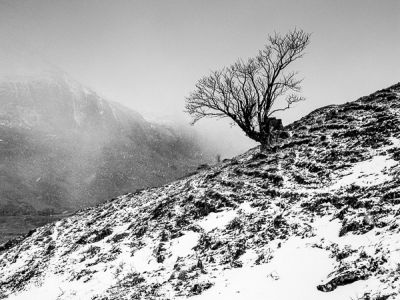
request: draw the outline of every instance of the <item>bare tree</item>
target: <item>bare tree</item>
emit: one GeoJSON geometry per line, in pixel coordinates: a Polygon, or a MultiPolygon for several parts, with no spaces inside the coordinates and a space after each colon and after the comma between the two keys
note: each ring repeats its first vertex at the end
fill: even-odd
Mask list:
{"type": "Polygon", "coordinates": [[[271,116],[275,113],[289,109],[295,103],[305,99],[297,94],[302,90],[300,85],[302,80],[297,78],[297,72],[286,70],[289,65],[303,56],[305,49],[310,41],[310,35],[302,30],[295,29],[282,36],[277,33],[268,37],[268,42],[265,46],[256,56],[245,61],[240,59],[235,63],[218,71],[214,71],[209,75],[202,78],[198,81],[193,92],[186,99],[186,110],[193,118],[193,124],[205,117],[212,117],[223,118],[228,117],[244,131],[248,137],[260,143],[262,149],[266,149],[271,143],[273,137],[282,125],[281,121],[271,116]],[[286,102],[282,106],[276,107],[277,100],[284,98],[286,102]]]}

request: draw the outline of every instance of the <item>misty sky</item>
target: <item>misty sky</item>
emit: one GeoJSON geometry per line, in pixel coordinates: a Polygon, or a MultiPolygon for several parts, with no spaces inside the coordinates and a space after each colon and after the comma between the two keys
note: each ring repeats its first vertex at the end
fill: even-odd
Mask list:
{"type": "MultiPolygon", "coordinates": [[[[64,0],[6,1],[0,0],[0,37],[2,46],[28,49],[65,70],[72,76],[111,100],[120,102],[149,117],[184,118],[184,98],[193,88],[196,81],[211,70],[230,64],[240,57],[245,58],[252,56],[265,44],[267,35],[276,31],[284,33],[296,26],[312,33],[311,44],[304,59],[295,66],[305,79],[303,83],[303,94],[307,99],[282,117],[286,123],[294,120],[320,106],[349,101],[400,81],[400,0],[324,1],[320,0],[294,1],[232,1],[148,0],[138,1],[64,0]]],[[[215,142],[222,141],[230,148],[240,151],[250,145],[238,129],[230,130],[227,122],[215,121],[206,121],[199,124],[199,129],[212,131],[215,142]]]]}

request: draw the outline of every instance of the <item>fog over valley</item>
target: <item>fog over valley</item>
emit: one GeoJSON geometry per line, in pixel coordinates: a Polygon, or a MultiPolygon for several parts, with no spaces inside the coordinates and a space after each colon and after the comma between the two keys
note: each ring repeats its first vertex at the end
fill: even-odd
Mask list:
{"type": "Polygon", "coordinates": [[[82,85],[60,69],[44,62],[33,55],[22,51],[3,54],[2,67],[3,72],[0,83],[0,101],[1,105],[0,118],[0,149],[1,153],[0,214],[5,220],[0,228],[8,236],[47,220],[44,216],[68,214],[79,209],[102,202],[118,195],[122,192],[130,192],[147,187],[157,186],[192,172],[201,164],[214,162],[217,151],[206,146],[208,142],[191,128],[173,120],[148,122],[138,113],[116,102],[105,100],[94,91],[82,85]],[[29,216],[26,220],[19,216],[29,216]],[[7,226],[7,221],[12,228],[7,226]]]}

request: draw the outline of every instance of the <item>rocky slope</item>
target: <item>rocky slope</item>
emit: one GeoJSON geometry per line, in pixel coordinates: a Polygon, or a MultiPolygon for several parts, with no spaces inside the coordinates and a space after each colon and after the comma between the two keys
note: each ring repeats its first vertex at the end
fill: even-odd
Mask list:
{"type": "Polygon", "coordinates": [[[149,123],[137,113],[117,104],[104,99],[91,90],[82,86],[61,71],[52,69],[27,76],[20,75],[0,78],[0,215],[48,214],[59,213],[65,210],[74,210],[101,202],[125,192],[146,187],[157,186],[178,178],[193,170],[205,160],[200,147],[191,134],[175,128],[149,123]]]}
{"type": "Polygon", "coordinates": [[[0,256],[0,299],[170,299],[294,299],[400,299],[400,192],[399,188],[400,154],[400,83],[350,103],[322,108],[286,127],[291,137],[279,142],[269,153],[262,154],[256,149],[191,176],[164,186],[124,195],[96,207],[83,210],[72,216],[30,232],[23,240],[3,246],[0,256]]]}

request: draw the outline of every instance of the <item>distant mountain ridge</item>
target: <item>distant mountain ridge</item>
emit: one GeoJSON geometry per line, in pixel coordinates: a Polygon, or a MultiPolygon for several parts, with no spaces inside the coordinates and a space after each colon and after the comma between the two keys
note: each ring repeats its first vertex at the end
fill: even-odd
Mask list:
{"type": "Polygon", "coordinates": [[[0,215],[62,212],[66,210],[73,210],[95,204],[126,191],[159,185],[181,176],[195,169],[197,165],[207,160],[193,136],[178,129],[147,122],[141,115],[119,104],[106,100],[90,89],[83,86],[61,71],[53,70],[37,74],[2,77],[0,86],[0,215]]]}

